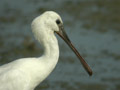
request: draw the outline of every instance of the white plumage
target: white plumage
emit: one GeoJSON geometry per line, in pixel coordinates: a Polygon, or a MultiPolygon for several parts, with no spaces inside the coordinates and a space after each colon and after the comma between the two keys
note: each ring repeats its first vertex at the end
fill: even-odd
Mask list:
{"type": "Polygon", "coordinates": [[[0,90],[34,90],[34,88],[46,78],[52,71],[55,67],[58,61],[59,55],[59,51],[58,42],[54,34],[55,31],[57,33],[64,36],[62,37],[67,39],[64,40],[68,41],[67,40],[69,41],[68,37],[66,35],[62,30],[63,28],[63,24],[61,19],[59,15],[56,13],[52,11],[47,11],[33,20],[31,27],[32,27],[32,30],[36,38],[41,44],[44,48],[44,53],[41,57],[35,58],[24,58],[18,59],[14,61],[4,65],[0,66],[0,90]]]}

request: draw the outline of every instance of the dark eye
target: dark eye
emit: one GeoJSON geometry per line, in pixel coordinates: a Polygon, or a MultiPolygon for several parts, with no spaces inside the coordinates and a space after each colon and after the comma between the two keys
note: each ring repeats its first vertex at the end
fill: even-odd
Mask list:
{"type": "Polygon", "coordinates": [[[61,23],[59,19],[57,19],[56,22],[58,24],[60,24],[61,23]]]}

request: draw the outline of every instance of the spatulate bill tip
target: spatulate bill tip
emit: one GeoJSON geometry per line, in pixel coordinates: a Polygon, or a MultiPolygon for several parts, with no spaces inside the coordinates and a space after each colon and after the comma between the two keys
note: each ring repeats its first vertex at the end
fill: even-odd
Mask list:
{"type": "Polygon", "coordinates": [[[87,73],[90,75],[88,76],[92,76],[93,74],[93,72],[91,71],[87,73]]]}

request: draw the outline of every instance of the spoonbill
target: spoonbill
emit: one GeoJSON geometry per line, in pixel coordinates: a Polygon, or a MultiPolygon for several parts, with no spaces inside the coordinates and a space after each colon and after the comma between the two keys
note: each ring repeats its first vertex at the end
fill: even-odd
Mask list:
{"type": "Polygon", "coordinates": [[[59,49],[58,42],[54,34],[55,33],[57,33],[70,47],[75,53],[80,60],[83,66],[90,76],[91,74],[92,76],[92,71],[88,65],[80,55],[71,42],[68,37],[64,30],[63,23],[61,18],[56,12],[52,11],[46,11],[41,15],[39,16],[34,19],[31,25],[32,31],[37,40],[39,41],[44,48],[44,52],[42,56],[37,58],[24,58],[18,59],[9,63],[0,66],[0,90],[34,90],[36,86],[40,84],[52,71],[55,67],[58,61],[59,55],[59,49]]]}

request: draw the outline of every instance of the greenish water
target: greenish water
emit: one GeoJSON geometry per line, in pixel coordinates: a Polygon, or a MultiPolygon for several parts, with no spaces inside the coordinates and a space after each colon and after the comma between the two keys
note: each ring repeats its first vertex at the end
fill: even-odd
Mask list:
{"type": "Polygon", "coordinates": [[[81,65],[81,64],[77,58],[74,54],[64,42],[57,36],[59,41],[60,49],[60,55],[59,62],[54,70],[49,77],[36,88],[36,90],[97,90],[120,90],[120,33],[120,1],[110,0],[111,1],[103,0],[100,1],[96,0],[91,1],[85,0],[86,1],[80,0],[55,0],[51,1],[45,0],[10,0],[1,0],[0,3],[0,65],[4,64],[19,58],[28,57],[37,57],[41,55],[43,50],[40,46],[38,42],[34,39],[30,26],[33,19],[44,11],[53,10],[60,14],[64,22],[64,26],[67,33],[69,37],[76,47],[81,54],[93,70],[93,76],[89,77],[81,65]]]}

